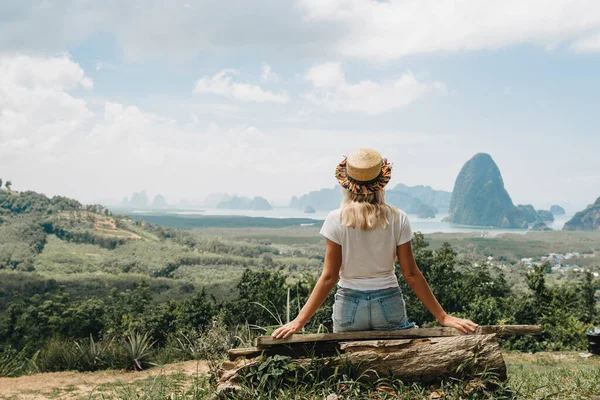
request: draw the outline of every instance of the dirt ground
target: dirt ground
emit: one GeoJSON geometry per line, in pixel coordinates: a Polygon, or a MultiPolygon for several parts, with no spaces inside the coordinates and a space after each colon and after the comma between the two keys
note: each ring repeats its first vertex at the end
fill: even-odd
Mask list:
{"type": "Polygon", "coordinates": [[[15,378],[0,378],[0,400],[39,400],[52,398],[73,399],[91,394],[99,385],[116,382],[130,383],[163,373],[180,372],[190,376],[207,374],[209,370],[206,361],[190,361],[180,363],[170,364],[145,371],[138,372],[111,370],[84,373],[80,372],[67,372],[45,373],[15,378]]]}

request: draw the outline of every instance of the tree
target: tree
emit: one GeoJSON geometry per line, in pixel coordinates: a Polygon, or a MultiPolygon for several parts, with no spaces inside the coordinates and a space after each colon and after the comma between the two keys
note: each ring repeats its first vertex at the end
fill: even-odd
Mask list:
{"type": "Polygon", "coordinates": [[[0,180],[0,189],[1,189],[3,181],[2,180],[1,178],[0,180]]]}
{"type": "Polygon", "coordinates": [[[583,316],[582,320],[588,323],[592,323],[596,322],[596,298],[595,300],[596,285],[593,279],[593,276],[591,272],[587,271],[585,275],[584,279],[579,286],[579,291],[581,295],[582,311],[583,316]]]}
{"type": "Polygon", "coordinates": [[[6,189],[10,190],[8,191],[12,190],[9,188],[12,186],[12,182],[10,181],[6,181],[5,185],[6,189]]]}

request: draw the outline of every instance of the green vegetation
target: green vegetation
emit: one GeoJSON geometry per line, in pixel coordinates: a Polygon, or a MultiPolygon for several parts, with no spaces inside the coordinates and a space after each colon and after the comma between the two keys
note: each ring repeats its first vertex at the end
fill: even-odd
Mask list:
{"type": "MultiPolygon", "coordinates": [[[[324,255],[323,241],[315,234],[319,226],[229,228],[217,227],[184,231],[112,214],[99,206],[86,206],[62,197],[51,198],[32,192],[18,192],[0,191],[0,261],[0,375],[13,376],[42,371],[82,370],[91,371],[109,368],[140,369],[175,361],[205,358],[218,361],[229,347],[248,346],[255,335],[267,333],[297,312],[307,299],[321,269],[324,255]]],[[[589,271],[558,281],[545,265],[529,269],[517,263],[518,257],[565,251],[598,252],[600,240],[590,232],[538,232],[525,235],[502,235],[494,238],[471,235],[415,235],[413,245],[416,261],[446,311],[485,324],[542,324],[544,331],[542,337],[504,340],[503,348],[527,351],[585,349],[585,331],[599,321],[597,295],[598,282],[589,271]]],[[[340,375],[336,383],[326,380],[316,385],[292,385],[296,381],[283,379],[278,386],[259,389],[273,398],[283,395],[280,389],[287,387],[286,396],[323,395],[334,392],[350,398],[358,392],[383,397],[393,392],[416,398],[431,395],[431,390],[393,381],[379,382],[385,390],[356,381],[351,375],[340,375]]],[[[422,327],[436,324],[406,284],[400,280],[410,318],[422,327]]],[[[309,332],[330,330],[333,292],[305,329],[309,332]]],[[[473,398],[511,397],[523,388],[511,384],[493,389],[472,389],[473,398]]],[[[450,397],[471,389],[466,382],[446,383],[442,390],[450,397]]],[[[594,388],[586,382],[594,374],[586,369],[581,388],[572,388],[574,393],[587,393],[594,388]]],[[[256,384],[264,375],[249,376],[246,395],[256,394],[256,384]]],[[[201,379],[194,390],[204,396],[212,387],[210,381],[201,379]]],[[[275,373],[286,361],[281,358],[263,369],[275,373]]],[[[304,377],[318,377],[318,370],[294,371],[304,377]]],[[[165,393],[179,393],[170,388],[170,378],[165,378],[165,393]]],[[[537,388],[527,387],[525,393],[542,393],[537,388]]]]}
{"type": "Polygon", "coordinates": [[[506,190],[498,167],[489,155],[484,153],[479,153],[464,164],[456,180],[451,201],[448,220],[455,223],[467,225],[512,228],[522,228],[527,226],[527,222],[520,211],[514,206],[510,197],[506,190]]]}

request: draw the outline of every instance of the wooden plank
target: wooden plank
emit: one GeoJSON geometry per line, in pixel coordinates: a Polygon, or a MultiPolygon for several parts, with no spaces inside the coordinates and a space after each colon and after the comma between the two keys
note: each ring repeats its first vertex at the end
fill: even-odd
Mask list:
{"type": "Polygon", "coordinates": [[[297,334],[285,339],[276,339],[270,336],[261,336],[256,339],[257,348],[261,349],[286,344],[291,344],[317,342],[332,342],[366,340],[381,340],[438,337],[446,337],[466,335],[482,335],[495,334],[501,337],[521,335],[537,335],[541,334],[541,326],[537,325],[511,325],[503,326],[492,325],[488,326],[478,326],[475,331],[465,334],[456,329],[443,327],[435,328],[424,328],[400,330],[388,331],[364,331],[335,333],[313,334],[297,334]]]}
{"type": "Polygon", "coordinates": [[[228,352],[229,360],[234,361],[241,357],[252,358],[259,356],[263,351],[263,349],[259,349],[256,347],[251,347],[249,348],[240,348],[230,349],[228,352]]]}

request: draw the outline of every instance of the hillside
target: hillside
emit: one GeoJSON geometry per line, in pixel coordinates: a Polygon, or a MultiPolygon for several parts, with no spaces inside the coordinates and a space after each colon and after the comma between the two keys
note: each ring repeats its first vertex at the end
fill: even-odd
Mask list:
{"type": "MultiPolygon", "coordinates": [[[[73,200],[60,197],[49,198],[36,192],[0,193],[2,264],[0,271],[0,376],[18,376],[38,372],[117,370],[129,370],[193,359],[221,357],[229,347],[250,347],[254,337],[282,324],[288,314],[295,317],[308,298],[324,265],[325,247],[316,225],[269,227],[270,220],[243,218],[243,226],[223,227],[224,219],[208,228],[184,230],[161,227],[147,221],[116,215],[98,206],[84,206],[73,200]],[[140,362],[132,349],[144,345],[148,351],[140,362]]],[[[543,324],[544,335],[524,342],[504,342],[505,349],[531,351],[585,349],[585,332],[599,317],[595,299],[597,268],[593,265],[598,248],[597,232],[543,232],[487,238],[478,233],[459,235],[436,235],[426,238],[417,231],[412,242],[415,260],[445,311],[472,319],[481,324],[543,324]],[[534,265],[537,260],[551,252],[577,252],[581,253],[554,259],[558,264],[534,265]],[[536,256],[529,265],[519,262],[519,257],[536,256]],[[579,263],[577,270],[563,264],[579,263]]],[[[423,306],[405,280],[399,279],[411,320],[422,326],[435,326],[431,313],[423,306]]],[[[333,290],[305,327],[307,333],[332,329],[333,290]]]]}
{"type": "Polygon", "coordinates": [[[572,219],[567,222],[564,226],[563,230],[584,230],[589,231],[600,230],[600,197],[594,202],[596,203],[590,205],[583,210],[575,214],[572,219]]]}
{"type": "Polygon", "coordinates": [[[456,179],[453,191],[448,220],[458,224],[510,228],[522,228],[527,227],[527,222],[519,210],[514,206],[512,201],[505,189],[501,174],[493,159],[488,154],[479,153],[465,163],[456,179]]]}
{"type": "MultiPolygon", "coordinates": [[[[0,190],[0,309],[7,305],[18,290],[29,296],[45,287],[48,291],[63,285],[73,298],[83,298],[90,295],[105,297],[112,287],[123,290],[133,287],[144,278],[158,297],[178,299],[187,296],[200,286],[221,298],[233,296],[228,286],[234,285],[246,267],[257,268],[287,259],[288,246],[283,245],[273,246],[258,240],[241,241],[200,236],[185,231],[157,226],[144,221],[114,214],[100,206],[83,206],[79,202],[59,196],[49,198],[42,194],[30,191],[18,193],[0,190]]],[[[147,218],[161,224],[163,217],[173,221],[172,225],[189,224],[181,227],[223,226],[283,226],[320,223],[310,219],[278,219],[239,217],[214,217],[180,218],[154,215],[147,218]]],[[[303,257],[304,252],[296,252],[298,256],[294,263],[299,273],[307,269],[317,268],[318,260],[303,257]]]]}

